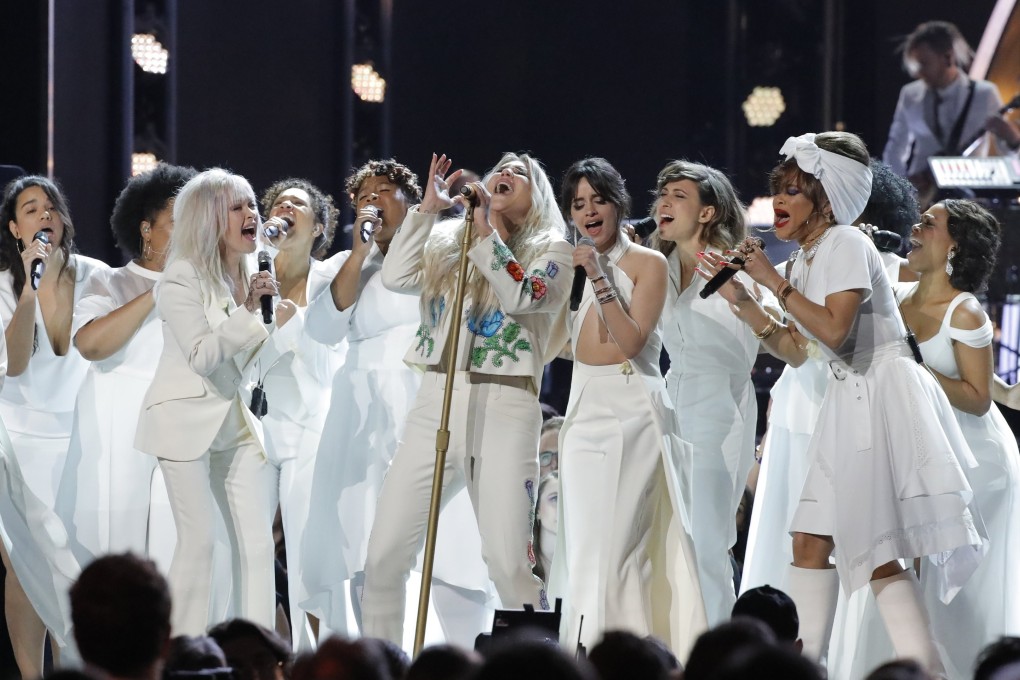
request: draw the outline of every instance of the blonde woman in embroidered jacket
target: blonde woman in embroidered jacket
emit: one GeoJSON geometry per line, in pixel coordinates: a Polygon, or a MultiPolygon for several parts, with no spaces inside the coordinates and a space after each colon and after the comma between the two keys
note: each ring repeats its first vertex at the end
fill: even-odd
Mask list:
{"type": "MultiPolygon", "coordinates": [[[[174,229],[166,269],[155,289],[156,307],[163,322],[164,344],[155,375],[144,399],[134,446],[141,451],[157,457],[164,476],[177,529],[177,541],[169,575],[174,601],[173,634],[200,635],[210,623],[210,597],[214,586],[212,570],[216,512],[223,514],[231,544],[234,602],[238,615],[271,628],[275,620],[274,555],[272,524],[276,506],[275,474],[265,454],[261,424],[249,408],[249,366],[275,325],[265,326],[260,313],[260,298],[278,294],[278,285],[269,272],[252,273],[248,257],[255,252],[260,221],[254,191],[244,178],[216,168],[196,175],[181,190],[174,204],[174,229]]],[[[278,305],[274,319],[283,324],[296,310],[286,300],[278,305]]]]}
{"type": "Polygon", "coordinates": [[[451,319],[460,243],[467,223],[459,219],[435,225],[437,212],[454,205],[448,188],[459,176],[445,155],[432,158],[422,205],[412,209],[393,238],[382,268],[383,284],[394,290],[421,295],[421,323],[405,360],[425,367],[422,386],[407,419],[403,438],[384,482],[368,546],[362,604],[365,634],[401,643],[404,614],[404,585],[423,538],[428,513],[436,437],[447,370],[455,372],[445,484],[448,489],[467,485],[481,534],[483,556],[504,606],[514,608],[527,604],[547,610],[548,602],[543,583],[531,573],[534,562],[532,535],[539,469],[538,446],[541,416],[537,393],[544,365],[563,347],[565,336],[562,316],[570,289],[571,251],[551,186],[539,163],[528,155],[506,154],[482,183],[473,184],[481,199],[475,212],[463,319],[451,319]],[[456,364],[449,366],[447,340],[453,323],[462,324],[456,364]]]}
{"type": "Polygon", "coordinates": [[[560,436],[560,518],[551,586],[554,595],[566,597],[560,637],[569,650],[579,641],[589,648],[608,630],[624,629],[641,636],[657,635],[681,658],[685,658],[696,637],[708,627],[688,520],[690,446],[678,438],[675,415],[658,365],[662,344],[661,318],[668,280],[667,260],[658,252],[633,243],[620,228],[631,202],[619,173],[603,158],[590,158],[575,163],[566,172],[561,187],[561,208],[588,242],[576,245],[572,265],[583,267],[589,279],[577,311],[570,313],[574,362],[569,402],[560,436]]]}

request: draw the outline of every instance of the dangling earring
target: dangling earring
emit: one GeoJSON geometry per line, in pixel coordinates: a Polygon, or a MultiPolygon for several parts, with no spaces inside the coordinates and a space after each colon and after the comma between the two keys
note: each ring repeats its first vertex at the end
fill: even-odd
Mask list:
{"type": "Polygon", "coordinates": [[[952,262],[952,260],[955,255],[955,249],[951,248],[947,254],[947,259],[945,267],[946,274],[950,277],[953,273],[954,269],[952,262]]]}

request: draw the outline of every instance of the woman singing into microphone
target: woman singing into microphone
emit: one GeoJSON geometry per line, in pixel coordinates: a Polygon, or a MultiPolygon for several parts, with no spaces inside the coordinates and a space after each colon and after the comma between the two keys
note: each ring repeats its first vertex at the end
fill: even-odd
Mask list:
{"type": "Polygon", "coordinates": [[[274,183],[263,195],[262,204],[267,216],[264,233],[269,234],[274,251],[273,271],[279,283],[281,298],[293,303],[296,312],[276,319],[277,327],[263,347],[256,364],[256,379],[264,388],[268,405],[263,424],[267,456],[275,472],[285,544],[292,647],[296,650],[313,649],[314,639],[300,603],[305,597],[301,545],[309,515],[309,503],[317,450],[326,420],[330,383],[342,359],[340,348],[317,343],[308,333],[309,304],[315,297],[328,288],[342,261],[338,255],[323,261],[333,239],[338,213],[332,198],[310,182],[299,178],[288,178],[274,183]]]}
{"type": "MultiPolygon", "coordinates": [[[[729,551],[738,538],[734,520],[754,458],[754,442],[757,419],[757,402],[751,374],[761,343],[750,328],[734,317],[726,300],[717,294],[701,297],[707,282],[695,274],[700,251],[721,252],[733,248],[746,236],[744,209],[727,177],[717,169],[686,161],[671,161],[658,175],[654,212],[658,226],[651,243],[667,257],[669,268],[663,337],[671,364],[665,380],[678,419],[680,436],[694,446],[690,488],[690,519],[709,625],[728,620],[735,601],[734,582],[729,551]]],[[[778,307],[769,293],[765,306],[778,316],[778,307]]]]}
{"type": "MultiPolygon", "coordinates": [[[[251,274],[249,256],[255,252],[260,221],[253,189],[244,178],[215,168],[195,176],[179,192],[174,207],[175,226],[164,275],[155,290],[156,307],[163,322],[164,342],[155,377],[144,399],[135,444],[139,450],[157,457],[165,478],[178,535],[169,577],[174,598],[173,633],[199,635],[209,626],[216,513],[223,514],[232,549],[234,601],[238,615],[270,628],[274,625],[274,546],[271,527],[276,505],[275,476],[265,454],[261,424],[249,408],[248,380],[250,364],[269,335],[260,310],[260,299],[278,294],[278,285],[267,270],[251,274]]],[[[280,303],[291,315],[294,311],[291,303],[280,303]]]]}
{"type": "Polygon", "coordinates": [[[552,582],[554,594],[565,594],[565,611],[560,633],[569,650],[579,640],[590,649],[606,630],[623,629],[642,635],[656,634],[683,658],[696,637],[707,627],[696,562],[685,510],[691,490],[687,487],[690,449],[676,434],[676,420],[659,367],[661,348],[661,315],[666,296],[669,268],[661,253],[633,243],[620,227],[631,203],[620,174],[601,157],[576,162],[564,173],[560,205],[584,238],[575,246],[573,261],[589,278],[578,310],[571,315],[574,362],[569,403],[560,437],[560,522],[552,582]]]}
{"type": "Polygon", "coordinates": [[[542,582],[533,575],[532,527],[538,481],[538,446],[541,416],[536,390],[545,364],[564,346],[562,315],[570,292],[571,251],[550,183],[537,161],[525,154],[506,154],[481,184],[472,184],[477,194],[463,319],[452,319],[459,255],[466,222],[458,219],[435,225],[436,213],[454,204],[448,190],[461,171],[448,174],[451,163],[445,156],[432,158],[423,203],[410,211],[392,240],[382,267],[383,284],[394,290],[421,294],[421,321],[406,360],[426,368],[422,386],[407,418],[404,435],[384,481],[367,551],[365,588],[362,603],[365,634],[401,642],[404,613],[404,585],[421,544],[428,514],[436,438],[447,371],[454,371],[449,450],[444,481],[447,489],[467,486],[481,532],[483,557],[505,607],[527,604],[546,610],[549,604],[542,582]],[[454,323],[462,325],[455,365],[448,365],[448,340],[454,323]]]}
{"type": "MultiPolygon", "coordinates": [[[[13,490],[12,498],[36,497],[50,515],[55,507],[60,473],[64,469],[73,421],[74,403],[89,363],[74,348],[71,335],[73,310],[91,273],[108,268],[104,263],[75,253],[74,228],[65,198],[59,188],[46,177],[26,176],[7,184],[0,211],[0,316],[3,320],[9,360],[7,378],[0,401],[0,418],[6,423],[25,488],[13,490]],[[33,269],[41,274],[33,285],[33,269]]],[[[16,659],[23,677],[38,677],[42,672],[45,624],[63,645],[69,622],[63,619],[63,593],[56,593],[49,575],[55,548],[49,530],[42,526],[28,526],[28,533],[17,547],[19,555],[6,555],[5,610],[16,659]]]]}
{"type": "MultiPolygon", "coordinates": [[[[792,524],[793,558],[787,589],[797,605],[805,651],[816,658],[824,653],[831,628],[839,583],[850,593],[870,583],[898,656],[918,658],[933,674],[942,670],[926,607],[913,572],[900,567],[900,560],[949,552],[946,588],[958,587],[974,568],[981,539],[967,505],[971,490],[958,459],[971,460],[971,454],[941,387],[914,359],[881,258],[870,239],[852,224],[864,208],[872,189],[867,149],[858,137],[841,131],[789,138],[780,152],[787,158],[771,173],[776,236],[801,245],[788,280],[778,273],[757,245],[744,243],[745,271],[755,282],[773,291],[797,325],[783,326],[765,312],[743,284],[733,280],[720,290],[734,304],[734,312],[764,340],[770,352],[797,366],[811,354],[823,356],[831,374],[808,451],[811,465],[792,524]],[[828,564],[835,551],[835,570],[828,564]]],[[[709,278],[723,261],[707,252],[702,261],[709,278]]]]}

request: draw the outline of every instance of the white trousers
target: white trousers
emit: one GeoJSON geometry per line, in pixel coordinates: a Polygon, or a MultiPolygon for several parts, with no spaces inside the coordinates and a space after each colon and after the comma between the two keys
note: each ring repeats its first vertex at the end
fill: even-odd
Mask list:
{"type": "MultiPolygon", "coordinates": [[[[527,604],[543,609],[549,609],[543,584],[531,571],[534,561],[532,535],[539,469],[537,453],[541,416],[534,390],[523,386],[524,379],[458,372],[454,377],[450,423],[450,438],[444,474],[444,499],[466,484],[479,526],[483,557],[504,606],[514,608],[527,604]]],[[[368,546],[362,609],[365,636],[386,638],[399,645],[402,641],[406,582],[424,538],[428,516],[435,459],[436,440],[446,375],[430,371],[425,374],[420,391],[407,419],[403,437],[384,481],[368,546]]]]}
{"type": "Polygon", "coordinates": [[[203,635],[210,624],[211,600],[214,588],[228,585],[213,582],[213,558],[216,539],[215,513],[222,513],[230,542],[233,584],[233,610],[238,616],[258,623],[272,630],[275,626],[274,545],[272,523],[277,503],[274,471],[264,455],[262,448],[243,420],[242,405],[236,400],[209,450],[198,459],[184,462],[158,459],[164,476],[177,529],[177,542],[169,574],[169,581],[174,604],[172,620],[173,635],[203,635]]]}

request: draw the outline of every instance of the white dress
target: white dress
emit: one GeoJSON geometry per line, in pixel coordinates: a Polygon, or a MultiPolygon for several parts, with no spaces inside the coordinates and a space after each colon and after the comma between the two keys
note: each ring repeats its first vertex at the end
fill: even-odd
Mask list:
{"type": "MultiPolygon", "coordinates": [[[[343,366],[334,376],[329,407],[315,464],[310,494],[308,524],[302,545],[304,609],[321,619],[332,631],[347,631],[348,581],[364,571],[368,542],[382,483],[402,435],[405,419],[420,386],[421,375],[403,361],[408,346],[412,345],[420,322],[419,296],[392,292],[383,286],[380,274],[383,256],[375,244],[362,267],[360,294],[356,303],[342,312],[337,310],[328,287],[308,306],[307,333],[320,342],[332,344],[347,340],[347,351],[343,366]]],[[[487,600],[492,589],[481,554],[480,537],[466,489],[453,496],[441,512],[433,577],[459,587],[484,592],[487,600]]]]}
{"type": "MultiPolygon", "coordinates": [[[[294,316],[281,326],[277,326],[262,347],[254,372],[256,379],[262,379],[268,407],[262,422],[267,458],[276,470],[279,501],[286,547],[288,590],[293,647],[306,651],[314,646],[314,639],[299,603],[306,598],[303,586],[301,548],[309,513],[309,504],[316,454],[325,423],[333,377],[343,360],[339,347],[324,345],[312,339],[306,331],[308,307],[299,307],[294,316]]],[[[345,258],[337,255],[325,261],[312,260],[306,283],[306,299],[310,302],[326,290],[345,258]]]]}
{"type": "MultiPolygon", "coordinates": [[[[129,551],[164,559],[172,554],[177,537],[157,460],[136,450],[133,443],[137,426],[138,408],[156,370],[155,358],[161,354],[163,342],[162,325],[153,310],[129,341],[112,356],[90,364],[78,395],[66,464],[62,474],[56,509],[67,528],[76,559],[83,567],[100,555],[129,551]],[[153,503],[162,510],[149,515],[153,503]]],[[[118,309],[152,288],[161,275],[131,262],[124,267],[97,271],[84,283],[81,298],[76,305],[71,333],[73,337],[85,325],[118,309]]]]}
{"type": "Polygon", "coordinates": [[[693,445],[693,467],[690,492],[690,520],[709,626],[729,619],[735,599],[733,577],[729,551],[736,541],[735,516],[754,457],[757,404],[751,372],[757,357],[760,343],[751,330],[732,313],[725,299],[716,293],[703,300],[699,294],[707,282],[696,274],[686,289],[680,292],[680,269],[677,257],[669,256],[670,282],[663,318],[664,326],[663,340],[671,362],[665,382],[678,419],[680,437],[693,445]]]}
{"type": "MultiPolygon", "coordinates": [[[[768,430],[762,449],[762,459],[755,495],[741,583],[741,592],[767,584],[785,591],[787,586],[788,567],[792,562],[792,543],[789,528],[806,479],[810,463],[807,452],[831,372],[827,363],[816,356],[810,358],[799,367],[786,366],[771,390],[768,430]]],[[[889,281],[898,281],[900,259],[893,253],[880,253],[889,281]]],[[[787,271],[794,288],[801,289],[804,283],[787,271]]]]}
{"type": "MultiPolygon", "coordinates": [[[[938,579],[933,578],[930,562],[922,561],[921,576],[925,600],[949,678],[959,679],[970,678],[974,661],[980,649],[1002,636],[1020,636],[1020,533],[1020,453],[1016,439],[996,405],[992,403],[986,415],[978,416],[954,409],[954,413],[979,467],[968,471],[976,505],[984,522],[988,538],[988,551],[970,579],[947,605],[941,600],[938,579]]],[[[857,641],[854,645],[838,646],[830,656],[829,669],[842,677],[862,677],[879,663],[893,656],[892,644],[879,618],[872,594],[861,590],[852,597],[842,618],[845,630],[841,638],[857,641]]],[[[952,379],[959,379],[953,346],[956,341],[975,348],[986,347],[992,342],[993,332],[990,319],[981,328],[970,330],[954,329],[950,323],[954,309],[967,299],[975,299],[971,293],[960,293],[949,305],[938,332],[920,345],[927,366],[952,379]]],[[[897,297],[902,300],[917,286],[913,283],[897,286],[897,297]]],[[[833,643],[841,641],[834,630],[833,643]]]]}
{"type": "MultiPolygon", "coordinates": [[[[16,377],[7,376],[0,399],[0,418],[7,426],[11,447],[7,449],[5,489],[0,494],[0,521],[11,560],[24,590],[43,622],[61,645],[69,644],[70,623],[66,588],[77,577],[78,566],[69,550],[67,533],[54,510],[60,476],[65,464],[72,425],[75,400],[89,364],[71,344],[66,355],[57,357],[48,341],[41,309],[36,303],[37,347],[24,373],[16,377]]],[[[81,298],[84,283],[93,272],[109,268],[105,263],[82,255],[71,255],[75,275],[74,304],[81,298]]],[[[6,330],[17,304],[11,271],[0,272],[0,314],[6,330]]]]}
{"type": "MultiPolygon", "coordinates": [[[[560,640],[570,650],[579,641],[590,649],[606,630],[624,629],[640,636],[653,634],[663,640],[679,658],[685,658],[698,635],[708,627],[688,514],[692,447],[678,436],[675,416],[658,363],[661,350],[661,324],[653,330],[640,354],[620,365],[594,366],[575,361],[566,418],[560,433],[560,494],[557,544],[549,587],[551,595],[565,598],[560,640]]],[[[600,260],[625,309],[633,297],[634,284],[617,264],[630,244],[624,238],[600,260]]],[[[572,314],[572,346],[576,347],[580,327],[592,307],[601,312],[591,287],[587,285],[578,311],[572,314]]]]}
{"type": "Polygon", "coordinates": [[[850,290],[863,290],[863,298],[855,322],[842,346],[835,351],[819,343],[832,372],[808,452],[812,464],[790,530],[832,536],[836,544],[835,563],[844,590],[850,593],[867,584],[874,569],[889,561],[947,552],[953,555],[943,565],[943,593],[951,592],[970,576],[966,570],[952,571],[966,562],[975,566],[982,539],[967,504],[972,493],[961,465],[974,462],[948,402],[934,378],[914,361],[905,342],[897,304],[877,250],[867,237],[855,227],[835,226],[823,237],[812,262],[800,257],[793,267],[797,279],[804,282],[801,292],[814,303],[823,305],[828,294],[850,290]]]}

